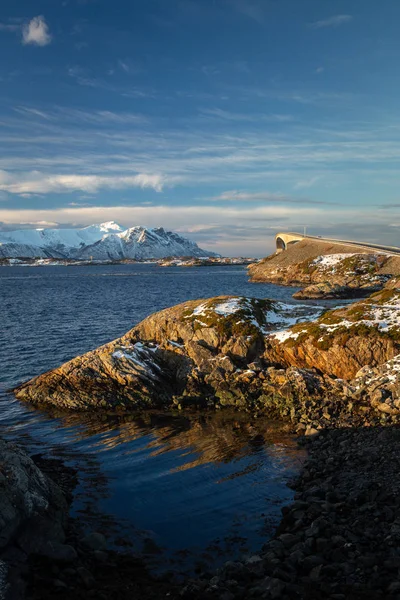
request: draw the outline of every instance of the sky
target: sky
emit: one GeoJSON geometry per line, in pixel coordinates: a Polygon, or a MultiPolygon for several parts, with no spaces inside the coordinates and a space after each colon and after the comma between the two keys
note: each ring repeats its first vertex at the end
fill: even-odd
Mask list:
{"type": "Polygon", "coordinates": [[[160,226],[177,231],[208,249],[227,255],[265,256],[273,250],[276,231],[304,231],[311,234],[400,246],[400,102],[400,35],[400,2],[368,0],[95,0],[2,0],[0,8],[0,229],[78,226],[114,220],[127,227],[137,225],[160,226]]]}

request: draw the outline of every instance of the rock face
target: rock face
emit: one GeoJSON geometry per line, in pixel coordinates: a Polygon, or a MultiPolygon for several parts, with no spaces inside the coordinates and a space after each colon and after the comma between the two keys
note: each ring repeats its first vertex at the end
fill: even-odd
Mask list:
{"type": "Polygon", "coordinates": [[[344,246],[343,248],[315,241],[304,240],[284,252],[270,256],[259,263],[249,266],[249,274],[252,281],[261,282],[270,282],[278,284],[298,286],[307,286],[293,296],[298,299],[307,298],[315,299],[334,298],[353,298],[366,296],[383,288],[388,279],[393,275],[400,274],[400,257],[396,256],[362,253],[354,253],[354,248],[344,246]]]}
{"type": "Polygon", "coordinates": [[[400,329],[399,294],[397,290],[386,290],[374,294],[369,298],[347,307],[327,312],[311,324],[300,324],[270,336],[267,341],[265,354],[271,360],[285,366],[293,365],[304,368],[314,368],[325,374],[351,380],[362,366],[376,367],[391,359],[400,352],[400,329]]]}
{"type": "Polygon", "coordinates": [[[48,531],[50,525],[53,530],[53,538],[62,541],[63,533],[62,526],[67,510],[67,504],[61,491],[53,482],[42,473],[25,451],[14,444],[0,440],[0,552],[12,541],[17,541],[19,546],[24,551],[28,528],[34,527],[38,533],[40,529],[48,531]]]}
{"type": "Polygon", "coordinates": [[[230,297],[218,297],[212,299],[187,302],[150,316],[122,337],[36,378],[14,390],[17,397],[38,404],[50,404],[71,409],[103,408],[119,410],[179,404],[184,397],[184,403],[212,401],[219,397],[222,404],[247,403],[246,387],[255,374],[266,366],[261,359],[265,346],[265,335],[301,320],[310,312],[310,307],[292,306],[272,301],[230,297]],[[244,392],[231,392],[233,378],[244,392]]]}
{"type": "Polygon", "coordinates": [[[232,406],[242,410],[267,411],[296,423],[315,426],[330,422],[343,423],[354,417],[362,420],[366,412],[381,421],[384,414],[395,421],[400,413],[400,384],[397,358],[400,353],[400,291],[387,289],[355,304],[325,313],[312,322],[304,320],[322,312],[319,308],[238,297],[222,297],[188,302],[152,315],[143,321],[121,338],[73,360],[18,387],[15,391],[17,397],[37,405],[46,404],[73,410],[107,410],[122,411],[153,407],[232,406]]]}
{"type": "Polygon", "coordinates": [[[7,589],[13,597],[19,597],[19,585],[14,589],[15,580],[14,569],[15,564],[23,563],[32,552],[48,556],[53,555],[56,550],[61,553],[70,547],[64,545],[65,537],[64,528],[68,507],[64,496],[59,487],[39,469],[25,451],[13,444],[0,439],[0,599],[8,598],[7,589]]]}

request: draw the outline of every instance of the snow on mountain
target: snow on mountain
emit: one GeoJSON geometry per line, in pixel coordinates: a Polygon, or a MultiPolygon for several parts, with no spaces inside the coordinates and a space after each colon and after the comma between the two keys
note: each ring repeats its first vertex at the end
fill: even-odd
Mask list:
{"type": "Polygon", "coordinates": [[[193,242],[173,232],[165,231],[162,227],[153,229],[137,226],[125,230],[115,222],[111,221],[97,225],[93,225],[80,229],[47,229],[23,230],[0,232],[0,257],[44,257],[105,260],[111,259],[116,260],[125,258],[138,259],[163,258],[170,256],[189,256],[193,257],[208,256],[215,256],[215,254],[201,249],[193,242]]]}
{"type": "Polygon", "coordinates": [[[10,242],[19,244],[23,244],[42,247],[50,247],[51,249],[72,248],[78,248],[88,244],[92,244],[99,240],[107,233],[123,231],[122,227],[112,221],[98,225],[93,225],[80,229],[29,229],[4,232],[0,232],[0,244],[6,244],[10,242]]]}

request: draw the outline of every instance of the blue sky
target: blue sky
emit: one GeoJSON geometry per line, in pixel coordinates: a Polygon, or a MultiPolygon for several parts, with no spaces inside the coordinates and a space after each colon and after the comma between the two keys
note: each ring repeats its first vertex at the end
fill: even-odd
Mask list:
{"type": "Polygon", "coordinates": [[[273,235],[279,230],[302,230],[306,224],[310,233],[400,245],[399,187],[400,137],[399,79],[400,39],[398,33],[400,3],[364,0],[143,0],[2,0],[0,11],[0,225],[4,228],[87,224],[114,219],[124,225],[161,225],[181,232],[205,247],[227,254],[264,255],[273,249],[273,235]]]}

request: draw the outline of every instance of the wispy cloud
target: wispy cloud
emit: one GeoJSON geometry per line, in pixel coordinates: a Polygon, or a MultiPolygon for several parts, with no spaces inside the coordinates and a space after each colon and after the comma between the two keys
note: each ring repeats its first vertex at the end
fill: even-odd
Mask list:
{"type": "Polygon", "coordinates": [[[130,68],[129,64],[125,61],[121,60],[118,60],[118,64],[121,69],[125,72],[128,73],[130,72],[130,68]]]}
{"type": "Polygon", "coordinates": [[[397,202],[393,203],[388,203],[380,205],[379,204],[379,208],[386,210],[392,209],[396,209],[400,208],[400,202],[397,202]]]}
{"type": "Polygon", "coordinates": [[[40,221],[22,222],[18,222],[17,226],[15,223],[8,223],[0,221],[0,231],[6,232],[7,231],[12,231],[16,229],[34,229],[39,227],[46,228],[57,228],[59,225],[59,223],[51,221],[40,221]]]}
{"type": "Polygon", "coordinates": [[[222,120],[240,122],[240,121],[249,122],[259,122],[263,121],[270,122],[288,122],[293,120],[293,116],[286,114],[265,114],[243,113],[236,113],[217,108],[206,108],[204,109],[200,109],[201,114],[210,117],[222,120]]]}
{"type": "Polygon", "coordinates": [[[0,23],[0,31],[9,32],[15,32],[20,31],[21,27],[21,25],[14,23],[0,23]]]}
{"type": "Polygon", "coordinates": [[[264,9],[260,3],[253,0],[229,0],[229,3],[233,6],[236,11],[252,20],[253,20],[260,24],[264,24],[265,18],[264,9]]]}
{"type": "Polygon", "coordinates": [[[77,174],[61,175],[47,175],[37,171],[33,171],[25,174],[0,171],[0,190],[13,194],[59,193],[74,192],[78,191],[91,193],[95,193],[101,189],[124,189],[137,187],[142,189],[147,188],[152,188],[160,193],[166,183],[166,178],[161,175],[140,173],[130,176],[75,175],[77,174]]]}
{"type": "MultiPolygon", "coordinates": [[[[322,201],[305,198],[299,198],[280,193],[276,193],[268,191],[256,192],[245,192],[234,190],[224,192],[217,196],[212,197],[211,200],[216,201],[243,202],[255,202],[291,204],[301,204],[330,205],[337,204],[327,201],[322,201]]],[[[304,187],[308,187],[305,184],[304,187]]]]}
{"type": "Polygon", "coordinates": [[[27,115],[35,116],[44,119],[48,120],[51,119],[51,116],[45,112],[41,110],[34,108],[26,107],[22,106],[18,106],[13,108],[14,111],[20,114],[27,115]]]}
{"type": "Polygon", "coordinates": [[[320,176],[313,176],[313,177],[306,179],[301,180],[295,183],[294,188],[295,189],[304,189],[309,188],[313,186],[320,180],[320,176]]]}
{"type": "Polygon", "coordinates": [[[310,28],[317,29],[328,27],[337,27],[344,24],[348,23],[353,20],[352,15],[344,14],[339,14],[341,15],[336,15],[326,19],[317,21],[310,24],[310,28]]]}
{"type": "Polygon", "coordinates": [[[144,115],[125,112],[117,112],[106,110],[96,110],[88,111],[72,108],[58,106],[54,107],[50,110],[39,110],[33,107],[21,106],[13,107],[14,111],[22,115],[36,117],[50,121],[64,121],[78,123],[112,125],[120,124],[127,125],[142,124],[150,122],[144,115]]]}
{"type": "Polygon", "coordinates": [[[51,43],[52,39],[52,36],[49,31],[49,28],[43,16],[38,16],[33,18],[30,22],[24,25],[22,29],[22,41],[24,45],[31,44],[41,46],[45,46],[51,43]]]}
{"type": "MultiPolygon", "coordinates": [[[[78,65],[67,68],[68,75],[75,80],[78,85],[112,92],[128,98],[154,98],[156,94],[154,90],[146,89],[142,89],[131,87],[116,85],[105,79],[93,76],[90,72],[78,65]]],[[[107,72],[112,75],[115,71],[112,69],[107,72]]]]}

